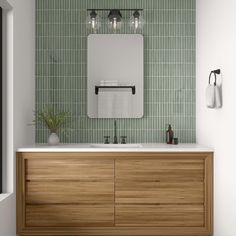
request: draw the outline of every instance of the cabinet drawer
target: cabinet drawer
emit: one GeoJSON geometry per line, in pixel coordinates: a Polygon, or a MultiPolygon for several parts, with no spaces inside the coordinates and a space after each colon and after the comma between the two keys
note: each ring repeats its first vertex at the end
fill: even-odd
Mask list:
{"type": "Polygon", "coordinates": [[[116,203],[130,203],[128,204],[137,203],[147,203],[152,204],[159,203],[172,204],[173,202],[177,204],[185,204],[190,203],[199,204],[203,204],[204,200],[204,182],[174,183],[176,182],[170,183],[157,182],[127,181],[116,181],[116,189],[115,193],[116,199],[116,203]]]}
{"type": "Polygon", "coordinates": [[[26,160],[26,180],[79,180],[83,181],[83,180],[87,181],[110,180],[114,179],[114,160],[81,160],[74,158],[65,158],[33,159],[26,160]]]}
{"type": "Polygon", "coordinates": [[[140,206],[136,205],[118,205],[116,208],[115,218],[116,226],[145,226],[168,227],[202,227],[204,224],[204,210],[203,206],[199,205],[193,206],[195,205],[184,205],[180,206],[176,205],[145,205],[140,206]]]}
{"type": "Polygon", "coordinates": [[[137,160],[116,160],[115,164],[116,168],[116,182],[129,181],[133,181],[140,182],[138,181],[147,182],[151,181],[162,182],[180,182],[195,181],[202,182],[204,179],[204,159],[198,159],[186,158],[182,159],[180,158],[176,159],[168,158],[161,158],[154,160],[147,160],[143,159],[137,160]]]}
{"type": "Polygon", "coordinates": [[[87,206],[73,205],[69,204],[67,205],[26,205],[26,225],[30,227],[38,227],[36,226],[45,227],[53,227],[86,226],[114,226],[114,206],[110,205],[102,206],[87,206]]]}
{"type": "Polygon", "coordinates": [[[26,183],[26,203],[30,204],[59,203],[63,203],[94,204],[114,204],[114,182],[94,181],[96,182],[85,182],[69,181],[65,182],[59,181],[31,181],[26,183]]]}

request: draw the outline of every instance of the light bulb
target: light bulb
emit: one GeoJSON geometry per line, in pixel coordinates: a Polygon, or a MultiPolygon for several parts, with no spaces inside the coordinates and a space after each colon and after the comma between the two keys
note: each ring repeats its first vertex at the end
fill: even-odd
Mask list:
{"type": "Polygon", "coordinates": [[[113,29],[116,30],[117,26],[117,19],[115,18],[114,17],[113,21],[112,25],[113,23],[113,29]]]}
{"type": "Polygon", "coordinates": [[[138,29],[139,25],[139,18],[134,18],[134,25],[135,29],[138,29]]]}
{"type": "Polygon", "coordinates": [[[91,18],[91,25],[92,29],[95,29],[96,25],[96,18],[91,18]]]}

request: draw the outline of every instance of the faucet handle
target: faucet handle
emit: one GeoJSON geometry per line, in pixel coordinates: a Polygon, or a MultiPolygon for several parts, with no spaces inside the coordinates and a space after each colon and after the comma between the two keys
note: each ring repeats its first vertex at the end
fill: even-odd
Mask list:
{"type": "Polygon", "coordinates": [[[110,136],[104,136],[104,140],[105,138],[104,143],[105,144],[109,144],[109,140],[110,136]]]}
{"type": "Polygon", "coordinates": [[[121,140],[121,144],[126,144],[126,140],[127,136],[120,136],[121,140]]]}

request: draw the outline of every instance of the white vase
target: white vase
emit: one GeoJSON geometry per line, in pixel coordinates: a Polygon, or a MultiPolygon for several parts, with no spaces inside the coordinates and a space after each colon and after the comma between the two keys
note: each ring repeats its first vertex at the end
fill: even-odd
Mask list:
{"type": "Polygon", "coordinates": [[[60,140],[57,134],[55,133],[51,133],[48,138],[48,144],[51,145],[58,145],[60,141],[60,140]]]}

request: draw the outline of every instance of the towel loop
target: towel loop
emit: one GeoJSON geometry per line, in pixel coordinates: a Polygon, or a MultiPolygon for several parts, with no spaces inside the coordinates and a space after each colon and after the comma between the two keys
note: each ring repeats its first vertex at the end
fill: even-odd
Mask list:
{"type": "Polygon", "coordinates": [[[215,79],[214,86],[216,86],[216,78],[217,80],[216,74],[220,74],[220,69],[216,69],[218,70],[214,70],[210,72],[209,79],[209,84],[211,84],[211,75],[214,74],[215,79]]]}

